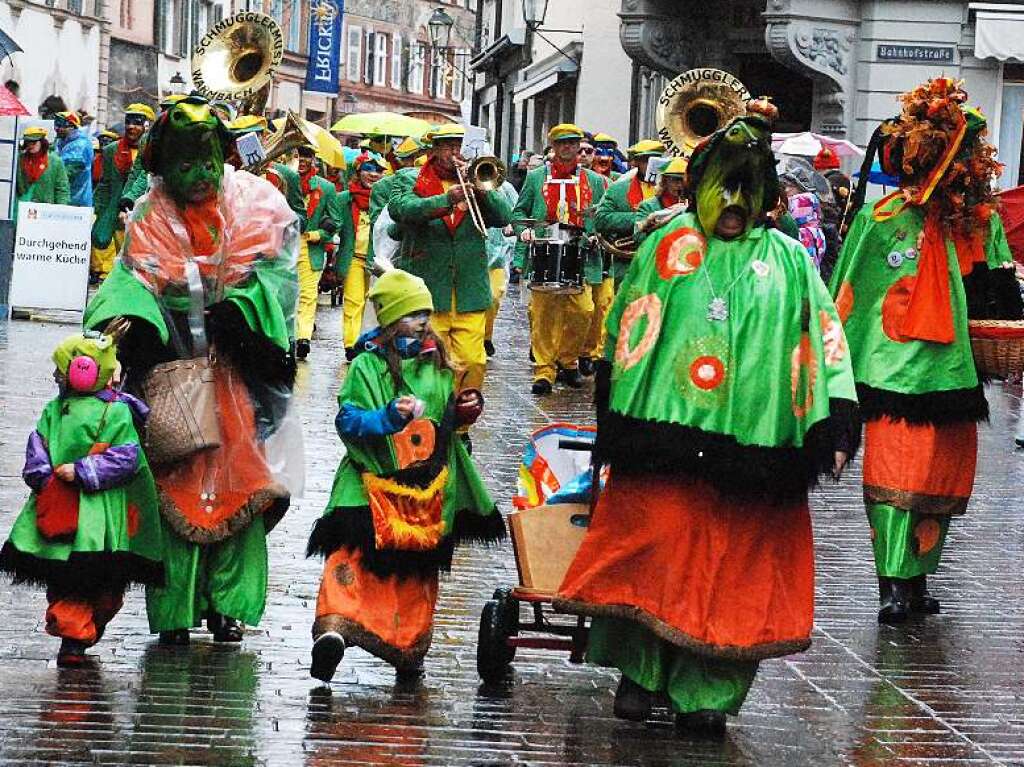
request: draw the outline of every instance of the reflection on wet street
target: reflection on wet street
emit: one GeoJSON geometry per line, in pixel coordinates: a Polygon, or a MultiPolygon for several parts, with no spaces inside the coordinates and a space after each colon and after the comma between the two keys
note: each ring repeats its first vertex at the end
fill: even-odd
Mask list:
{"type": "MultiPolygon", "coordinates": [[[[303,556],[308,531],[323,509],[341,449],[333,427],[342,353],[339,311],[323,307],[319,319],[320,337],[300,375],[298,393],[306,435],[308,490],[270,537],[271,586],[264,624],[248,630],[242,646],[214,646],[205,631],[195,632],[191,648],[159,648],[147,631],[142,593],[131,592],[86,669],[59,671],[53,662],[58,641],[43,633],[44,597],[38,590],[0,585],[0,764],[297,765],[589,765],[859,765],[1024,764],[1024,455],[1014,451],[1012,437],[1020,406],[1020,384],[990,385],[991,423],[982,427],[977,489],[967,516],[953,524],[942,568],[929,583],[944,607],[942,615],[899,628],[877,627],[874,571],[856,466],[841,486],[824,486],[813,498],[817,554],[817,618],[812,649],[800,655],[764,662],[746,705],[722,744],[679,740],[667,712],[647,727],[616,721],[611,714],[615,677],[606,671],[569,664],[566,654],[520,649],[509,684],[482,687],[474,663],[480,608],[496,587],[516,582],[511,547],[461,552],[442,589],[434,641],[421,682],[396,685],[393,670],[356,648],[349,651],[330,690],[308,678],[310,628],[321,567],[303,556]]],[[[487,410],[474,434],[474,451],[491,489],[507,511],[523,442],[532,429],[551,420],[587,421],[590,393],[560,392],[540,402],[530,396],[522,307],[510,301],[499,320],[497,352],[486,386],[487,410]]],[[[24,440],[52,387],[48,352],[69,329],[51,323],[0,323],[0,528],[5,536],[26,492],[20,476],[24,440]]]]}

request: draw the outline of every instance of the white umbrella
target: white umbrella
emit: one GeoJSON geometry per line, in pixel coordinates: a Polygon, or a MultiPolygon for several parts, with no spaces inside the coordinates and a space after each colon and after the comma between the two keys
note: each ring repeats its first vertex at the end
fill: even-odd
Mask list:
{"type": "Polygon", "coordinates": [[[772,150],[780,154],[815,157],[825,145],[833,150],[838,157],[863,156],[865,152],[851,142],[843,139],[837,139],[810,132],[801,133],[779,133],[772,135],[772,150]]]}

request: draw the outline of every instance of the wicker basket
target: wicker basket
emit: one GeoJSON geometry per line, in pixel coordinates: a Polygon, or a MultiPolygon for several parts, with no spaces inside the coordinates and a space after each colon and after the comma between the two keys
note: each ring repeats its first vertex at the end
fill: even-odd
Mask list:
{"type": "Polygon", "coordinates": [[[1008,320],[969,320],[969,331],[974,359],[979,373],[987,376],[1003,378],[1024,372],[1024,321],[1008,320]]]}

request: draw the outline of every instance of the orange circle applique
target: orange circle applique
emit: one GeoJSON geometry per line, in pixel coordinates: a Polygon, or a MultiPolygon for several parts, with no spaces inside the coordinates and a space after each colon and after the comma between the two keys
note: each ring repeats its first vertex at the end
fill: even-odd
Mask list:
{"type": "Polygon", "coordinates": [[[902,327],[907,314],[911,295],[916,281],[916,276],[906,276],[896,281],[887,292],[882,305],[882,327],[887,337],[896,342],[903,343],[909,340],[902,332],[902,327]]]}
{"type": "Polygon", "coordinates": [[[836,308],[841,322],[845,323],[852,312],[854,304],[854,292],[852,284],[848,281],[844,281],[841,285],[835,301],[836,308]]]}
{"type": "Polygon", "coordinates": [[[814,399],[814,390],[817,374],[817,364],[808,334],[803,333],[800,342],[794,349],[791,358],[791,383],[792,409],[797,418],[803,418],[811,409],[814,399]]]}
{"type": "Polygon", "coordinates": [[[621,317],[618,340],[616,346],[615,359],[623,371],[628,370],[639,362],[654,346],[660,333],[661,321],[661,302],[656,294],[648,294],[637,299],[627,305],[621,317]],[[634,346],[630,347],[630,338],[633,330],[644,317],[648,318],[646,327],[634,346]]]}
{"type": "Polygon", "coordinates": [[[436,432],[433,422],[425,417],[411,421],[402,431],[392,436],[398,468],[403,469],[413,464],[428,460],[434,452],[436,439],[436,432]]]}
{"type": "Polygon", "coordinates": [[[691,274],[701,265],[706,249],[706,239],[702,233],[691,227],[683,227],[665,235],[658,244],[656,251],[656,265],[659,275],[664,279],[670,279],[679,276],[685,276],[691,274]]]}
{"type": "Polygon", "coordinates": [[[690,367],[690,379],[694,385],[703,390],[708,391],[718,387],[725,378],[725,367],[721,360],[713,356],[701,356],[694,360],[690,367]]]}
{"type": "Polygon", "coordinates": [[[941,534],[941,527],[938,521],[932,518],[926,518],[919,521],[914,528],[914,535],[916,542],[918,555],[924,555],[931,551],[939,542],[941,534]]]}

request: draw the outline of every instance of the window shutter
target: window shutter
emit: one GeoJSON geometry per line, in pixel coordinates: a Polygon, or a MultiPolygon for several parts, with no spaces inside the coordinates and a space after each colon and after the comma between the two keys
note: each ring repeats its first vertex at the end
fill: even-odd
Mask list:
{"type": "Polygon", "coordinates": [[[375,56],[374,77],[373,81],[374,85],[383,87],[387,85],[388,47],[388,35],[379,31],[375,36],[375,56]]]}
{"type": "Polygon", "coordinates": [[[401,33],[395,33],[392,39],[391,70],[390,84],[393,89],[400,90],[403,82],[402,60],[403,42],[401,33]]]}
{"type": "Polygon", "coordinates": [[[357,26],[348,26],[347,43],[346,76],[349,81],[358,82],[361,78],[361,65],[362,57],[361,53],[362,39],[362,29],[357,26]]]}
{"type": "Polygon", "coordinates": [[[363,82],[369,84],[373,84],[373,74],[375,55],[375,51],[374,47],[375,41],[375,34],[370,30],[365,31],[365,66],[363,72],[363,82]]]}

